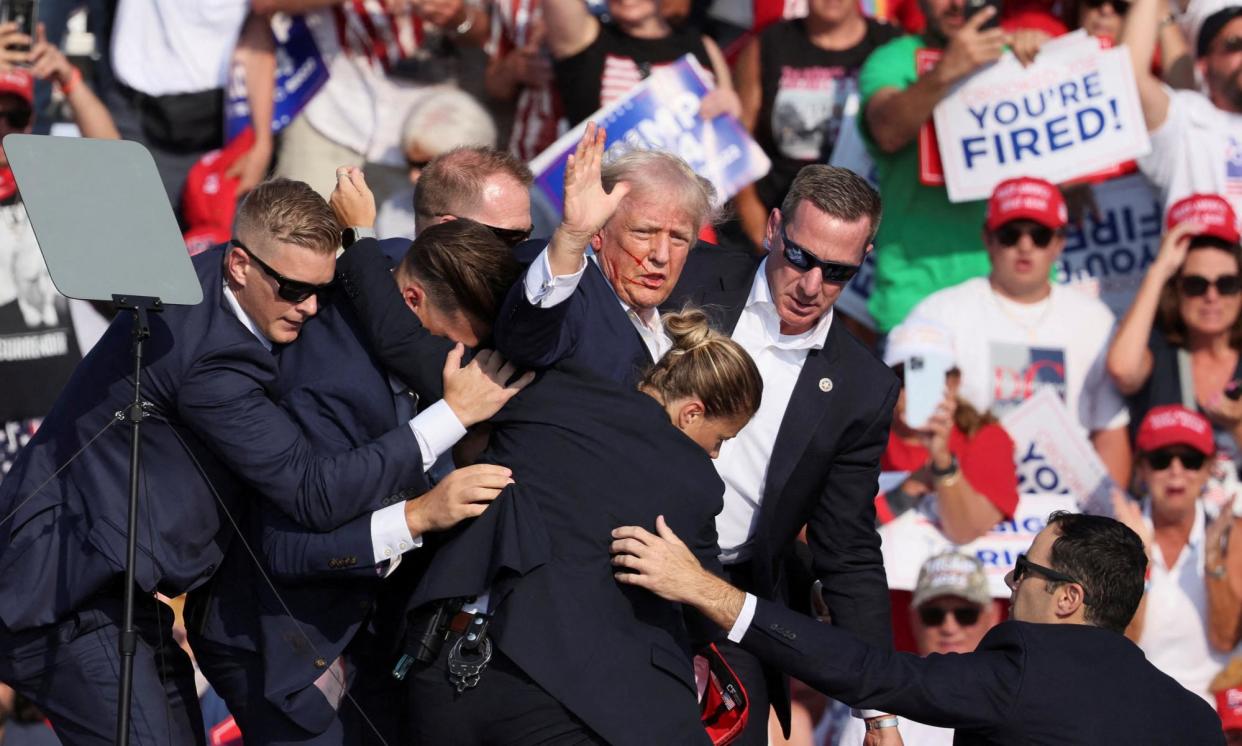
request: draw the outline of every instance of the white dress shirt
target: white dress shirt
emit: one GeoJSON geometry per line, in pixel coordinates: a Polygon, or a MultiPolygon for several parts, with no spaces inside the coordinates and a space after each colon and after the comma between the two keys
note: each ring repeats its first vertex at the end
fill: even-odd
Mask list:
{"type": "MultiPolygon", "coordinates": [[[[578,271],[569,275],[553,275],[545,248],[531,265],[525,276],[525,289],[528,302],[540,308],[551,308],[568,299],[577,287],[586,268],[586,255],[578,271]]],[[[618,296],[620,306],[639,334],[653,361],[657,361],[672,347],[672,342],[664,332],[658,309],[636,310],[618,296]]],[[[591,259],[595,261],[595,254],[590,252],[591,259]]]]}
{"type": "MultiPolygon", "coordinates": [[[[405,517],[405,503],[401,501],[371,513],[371,532],[374,562],[378,567],[387,562],[386,568],[379,567],[381,575],[387,576],[396,568],[403,553],[422,546],[422,536],[414,537],[409,530],[405,517]]],[[[407,422],[419,446],[424,471],[429,470],[439,456],[447,451],[466,434],[466,430],[446,402],[441,399],[407,422]]],[[[242,323],[268,351],[272,351],[272,342],[263,334],[254,321],[243,309],[231,289],[226,284],[223,291],[228,305],[242,323]]],[[[404,387],[393,387],[394,395],[404,387]]]]}
{"type": "Polygon", "coordinates": [[[749,545],[763,496],[769,462],[787,406],[807,355],[811,349],[822,349],[834,316],[831,309],[807,332],[797,335],[785,335],[780,332],[780,319],[767,281],[765,259],[759,266],[751,290],[732,336],[752,357],[762,377],[764,392],[759,410],[735,438],[724,443],[714,464],[725,485],[724,507],[716,520],[722,563],[732,564],[749,559],[749,545]]]}

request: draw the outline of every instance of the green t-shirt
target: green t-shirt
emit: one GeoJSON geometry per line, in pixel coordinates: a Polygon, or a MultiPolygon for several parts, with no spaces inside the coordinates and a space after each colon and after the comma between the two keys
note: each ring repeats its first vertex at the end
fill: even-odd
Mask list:
{"type": "MultiPolygon", "coordinates": [[[[919,180],[918,138],[894,154],[881,152],[871,139],[863,116],[859,118],[860,130],[876,166],[883,203],[883,217],[876,240],[874,284],[868,307],[881,332],[887,332],[903,320],[916,304],[931,293],[989,272],[990,266],[981,237],[987,201],[950,203],[944,186],[923,186],[919,180]]],[[[898,38],[876,49],[862,66],[858,83],[864,111],[872,95],[884,88],[906,89],[916,81],[916,52],[927,45],[921,36],[912,35],[898,38]]]]}

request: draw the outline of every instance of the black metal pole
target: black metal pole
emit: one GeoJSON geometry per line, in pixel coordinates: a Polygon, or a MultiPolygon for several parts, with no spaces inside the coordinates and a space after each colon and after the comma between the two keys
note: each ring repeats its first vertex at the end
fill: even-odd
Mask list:
{"type": "Polygon", "coordinates": [[[124,418],[131,426],[130,471],[125,582],[123,594],[123,616],[118,645],[121,661],[116,742],[120,746],[128,746],[129,741],[133,683],[134,658],[137,645],[137,633],[134,623],[136,551],[137,547],[137,524],[141,450],[140,425],[146,415],[142,401],[140,379],[143,360],[144,342],[150,334],[148,312],[161,310],[161,302],[154,298],[113,296],[119,307],[134,311],[133,350],[134,399],[124,413],[124,418]]]}

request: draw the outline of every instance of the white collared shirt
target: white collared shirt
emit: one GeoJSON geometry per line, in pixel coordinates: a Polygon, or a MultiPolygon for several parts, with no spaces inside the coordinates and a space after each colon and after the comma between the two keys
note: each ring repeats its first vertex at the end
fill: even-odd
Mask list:
{"type": "MultiPolygon", "coordinates": [[[[577,287],[586,268],[587,259],[584,255],[580,269],[573,274],[557,276],[552,274],[546,246],[527,271],[524,279],[527,301],[540,308],[551,308],[567,300],[577,287]]],[[[639,334],[653,361],[657,361],[672,347],[672,343],[664,331],[658,309],[652,308],[645,313],[636,310],[617,295],[618,302],[628,318],[639,334]]],[[[592,251],[591,259],[598,262],[592,251]]]]}
{"type": "MultiPolygon", "coordinates": [[[[422,537],[412,536],[405,518],[405,502],[401,501],[371,513],[371,532],[374,561],[381,575],[386,577],[397,567],[403,553],[422,546],[422,537]]],[[[466,430],[446,402],[441,399],[407,422],[419,446],[424,471],[428,471],[440,455],[446,452],[466,434],[466,430]]],[[[226,282],[223,289],[226,302],[239,320],[270,353],[274,345],[262,332],[252,318],[244,310],[226,282]]],[[[390,376],[389,383],[395,396],[406,388],[395,384],[390,376]]]]}
{"type": "MultiPolygon", "coordinates": [[[[1158,544],[1153,542],[1151,547],[1150,584],[1147,592],[1143,630],[1138,644],[1152,664],[1215,707],[1215,698],[1209,691],[1209,683],[1229,662],[1232,654],[1217,651],[1209,644],[1207,634],[1207,597],[1204,549],[1207,520],[1202,499],[1197,500],[1195,520],[1186,544],[1179,553],[1172,566],[1167,563],[1158,544]]],[[[1151,527],[1150,501],[1145,501],[1144,520],[1151,527]]]]}
{"type": "Polygon", "coordinates": [[[758,268],[749,296],[731,337],[750,354],[760,372],[764,385],[764,393],[759,410],[735,438],[725,443],[714,463],[725,485],[724,506],[716,521],[722,562],[729,565],[749,558],[749,544],[763,497],[768,467],[779,430],[795,385],[809,351],[823,348],[834,316],[831,308],[809,331],[796,335],[785,335],[780,332],[780,321],[767,279],[765,258],[758,268]]]}

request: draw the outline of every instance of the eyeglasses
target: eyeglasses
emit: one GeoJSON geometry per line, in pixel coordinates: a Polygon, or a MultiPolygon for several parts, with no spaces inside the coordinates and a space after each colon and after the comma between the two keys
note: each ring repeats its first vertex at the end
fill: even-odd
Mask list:
{"type": "Polygon", "coordinates": [[[1143,459],[1156,471],[1161,471],[1169,469],[1174,459],[1178,460],[1185,469],[1192,471],[1200,470],[1208,457],[1201,452],[1188,449],[1167,448],[1144,454],[1143,459]]]}
{"type": "Polygon", "coordinates": [[[824,282],[840,284],[846,283],[856,275],[862,265],[856,265],[823,260],[816,257],[807,249],[793,241],[788,236],[785,225],[781,224],[781,233],[784,258],[794,267],[800,271],[805,272],[817,267],[821,270],[824,282]]]}
{"type": "Polygon", "coordinates": [[[1130,0],[1083,0],[1084,4],[1089,8],[1094,9],[1100,8],[1107,4],[1112,6],[1115,12],[1119,15],[1125,15],[1128,11],[1131,5],[1130,0]]]}
{"type": "Polygon", "coordinates": [[[1205,295],[1211,287],[1215,287],[1219,295],[1226,296],[1235,295],[1242,291],[1242,279],[1236,274],[1227,274],[1211,279],[1198,275],[1182,275],[1179,279],[1179,287],[1182,294],[1187,297],[1199,297],[1205,295]]]}
{"type": "Polygon", "coordinates": [[[945,608],[930,606],[919,607],[918,613],[920,621],[926,627],[941,627],[948,616],[952,616],[958,625],[964,627],[972,626],[978,622],[982,610],[977,607],[945,608]]]}
{"type": "Polygon", "coordinates": [[[1029,561],[1024,552],[1017,556],[1012,573],[1011,588],[1016,586],[1028,574],[1035,572],[1049,580],[1056,582],[1082,584],[1070,576],[1047,567],[1029,561]]]}
{"type": "Polygon", "coordinates": [[[513,248],[530,238],[533,231],[533,226],[528,228],[520,229],[514,229],[500,228],[484,224],[484,226],[490,231],[509,248],[513,248]]]}
{"type": "Polygon", "coordinates": [[[28,108],[15,108],[11,109],[0,110],[0,119],[11,129],[24,129],[29,125],[32,115],[32,110],[28,108]]]}
{"type": "Polygon", "coordinates": [[[230,243],[245,252],[260,268],[263,272],[276,281],[278,296],[284,300],[293,303],[301,303],[313,295],[324,293],[331,288],[332,282],[319,285],[292,279],[284,276],[265,263],[238,239],[233,238],[230,243]]]}
{"type": "Polygon", "coordinates": [[[1057,232],[1053,229],[1045,226],[1038,226],[1022,228],[1009,224],[1005,224],[993,232],[996,239],[1002,246],[1011,247],[1016,246],[1023,236],[1029,236],[1033,244],[1040,249],[1047,248],[1050,244],[1057,232]]]}
{"type": "Polygon", "coordinates": [[[424,160],[415,160],[407,156],[406,158],[408,169],[411,171],[418,170],[420,171],[426,168],[431,163],[430,159],[424,160]]]}
{"type": "Polygon", "coordinates": [[[1228,54],[1233,54],[1242,51],[1242,37],[1235,35],[1221,38],[1220,42],[1216,45],[1215,53],[1228,54]]]}

